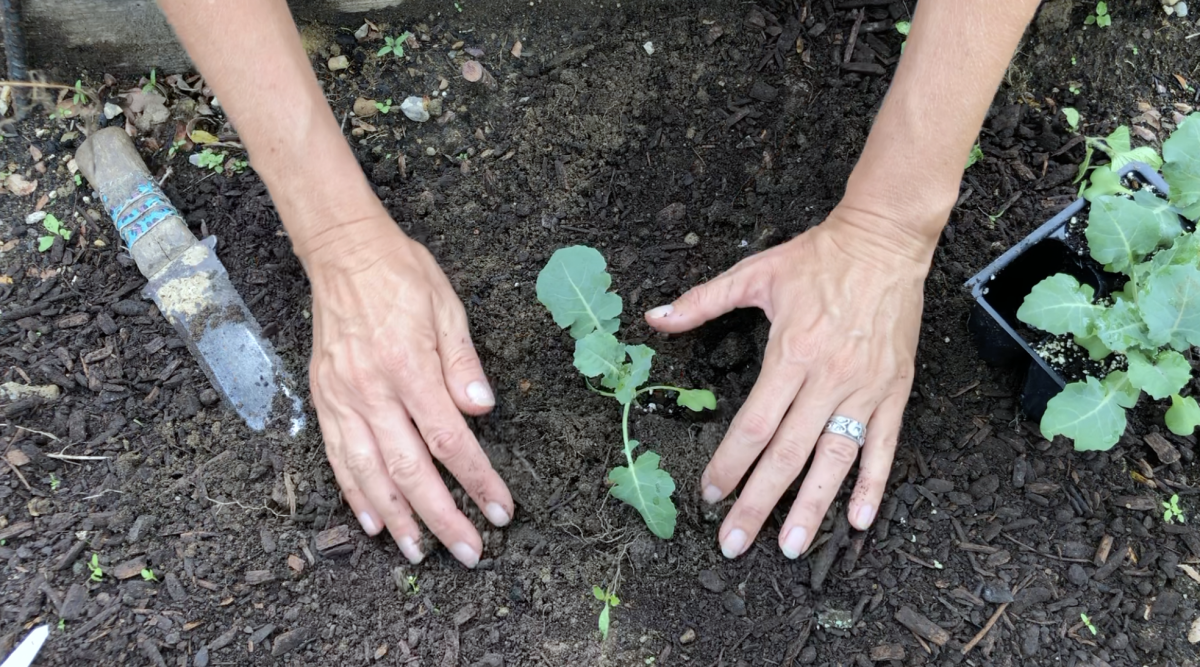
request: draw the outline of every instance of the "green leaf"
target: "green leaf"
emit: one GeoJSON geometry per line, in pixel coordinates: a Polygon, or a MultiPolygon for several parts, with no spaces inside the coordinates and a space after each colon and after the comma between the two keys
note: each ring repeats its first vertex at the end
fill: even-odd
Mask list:
{"type": "Polygon", "coordinates": [[[42,236],[38,238],[38,252],[45,252],[52,247],[55,237],[51,234],[46,236],[42,236]]]}
{"type": "Polygon", "coordinates": [[[1081,117],[1080,113],[1076,109],[1069,107],[1063,107],[1062,111],[1067,120],[1068,125],[1071,130],[1076,130],[1079,125],[1081,117]]]}
{"type": "Polygon", "coordinates": [[[609,633],[610,623],[610,608],[606,605],[600,613],[598,623],[598,627],[601,632],[604,639],[607,639],[609,633]]]}
{"type": "Polygon", "coordinates": [[[606,592],[598,586],[594,585],[592,590],[594,597],[598,600],[602,602],[607,602],[608,596],[606,592]]]}
{"type": "Polygon", "coordinates": [[[607,291],[611,283],[604,258],[596,249],[584,246],[573,246],[557,250],[538,276],[536,286],[538,300],[549,309],[556,324],[564,328],[570,327],[571,336],[578,340],[598,329],[610,333],[617,332],[622,305],[621,297],[607,291]]]}
{"type": "Polygon", "coordinates": [[[979,144],[977,143],[973,145],[968,157],[965,169],[968,169],[984,157],[984,155],[979,144]]]}
{"type": "Polygon", "coordinates": [[[1169,430],[1176,435],[1184,436],[1191,435],[1200,423],[1200,406],[1193,397],[1183,397],[1179,395],[1172,395],[1172,406],[1166,411],[1165,422],[1169,430]]]}
{"type": "Polygon", "coordinates": [[[1096,4],[1096,13],[1098,17],[1107,15],[1108,11],[1106,2],[1102,0],[1096,4]]]}
{"type": "Polygon", "coordinates": [[[377,51],[377,57],[381,57],[391,52],[392,51],[392,47],[390,44],[383,47],[377,51]]]}
{"type": "Polygon", "coordinates": [[[1152,359],[1137,351],[1131,350],[1126,353],[1128,361],[1128,378],[1132,385],[1144,391],[1157,401],[1178,392],[1191,377],[1191,366],[1183,355],[1173,350],[1164,350],[1152,359]]]}
{"type": "Polygon", "coordinates": [[[1107,14],[1098,14],[1096,20],[1097,25],[1102,28],[1110,26],[1112,21],[1111,16],[1107,14]]]}
{"type": "Polygon", "coordinates": [[[620,599],[614,594],[610,594],[608,597],[608,603],[613,607],[620,606],[620,599]]]}
{"type": "Polygon", "coordinates": [[[1158,209],[1148,208],[1145,201],[1132,200],[1117,196],[1106,195],[1095,198],[1092,202],[1085,234],[1093,258],[1113,271],[1127,273],[1148,254],[1157,248],[1162,238],[1162,223],[1158,209]]]}
{"type": "Polygon", "coordinates": [[[1098,335],[1083,337],[1075,336],[1074,341],[1077,345],[1087,350],[1092,360],[1101,360],[1110,355],[1112,351],[1102,340],[1098,335]]]}
{"type": "Polygon", "coordinates": [[[1092,302],[1094,291],[1092,287],[1078,282],[1074,277],[1067,274],[1057,274],[1039,282],[1026,297],[1017,313],[1019,320],[1055,335],[1070,333],[1080,336],[1089,336],[1092,322],[1104,309],[1092,302]]]}
{"type": "Polygon", "coordinates": [[[699,412],[705,409],[716,410],[716,398],[712,391],[700,389],[679,389],[676,401],[678,405],[685,407],[695,412],[699,412]]]}
{"type": "Polygon", "coordinates": [[[911,28],[911,22],[907,21],[899,21],[895,24],[895,28],[901,35],[908,36],[911,28]]]}
{"type": "Polygon", "coordinates": [[[1185,351],[1192,345],[1200,345],[1200,269],[1193,265],[1172,265],[1150,275],[1140,299],[1142,318],[1147,326],[1149,339],[1157,346],[1169,344],[1176,350],[1185,351]]]}
{"type": "Polygon", "coordinates": [[[1116,393],[1116,401],[1119,406],[1126,409],[1134,407],[1140,397],[1141,391],[1130,382],[1127,372],[1121,371],[1115,371],[1106,376],[1102,383],[1108,390],[1116,393]]]}
{"type": "Polygon", "coordinates": [[[1163,175],[1170,187],[1170,201],[1183,212],[1185,216],[1194,221],[1200,219],[1200,113],[1191,113],[1163,144],[1163,157],[1165,161],[1162,168],[1163,175]]]}
{"type": "Polygon", "coordinates": [[[1092,25],[1096,23],[1096,15],[1088,15],[1085,19],[1085,25],[1092,25]]]}
{"type": "MultiPolygon", "coordinates": [[[[1061,434],[1073,440],[1076,451],[1107,450],[1116,444],[1126,427],[1125,411],[1117,399],[1125,400],[1129,395],[1110,386],[1107,377],[1105,385],[1093,377],[1088,377],[1085,382],[1076,382],[1069,384],[1056,396],[1049,401],[1040,425],[1043,436],[1049,439],[1061,434]]],[[[1123,377],[1111,383],[1115,385],[1124,380],[1123,377]]],[[[1118,373],[1110,373],[1110,378],[1118,373]]]]}
{"type": "Polygon", "coordinates": [[[625,359],[625,347],[610,333],[602,331],[594,331],[586,337],[577,341],[574,354],[574,365],[584,375],[590,378],[600,375],[604,376],[603,385],[609,388],[616,388],[625,359]]]}
{"type": "Polygon", "coordinates": [[[639,456],[631,467],[617,467],[609,472],[609,479],[614,485],[611,490],[612,495],[630,505],[640,513],[651,532],[663,539],[669,539],[673,537],[676,521],[677,511],[670,497],[675,489],[675,483],[668,473],[659,468],[660,456],[654,452],[648,451],[639,456]]]}
{"type": "Polygon", "coordinates": [[[1119,295],[1114,305],[1104,310],[1096,322],[1097,335],[1105,346],[1114,351],[1123,353],[1132,347],[1140,347],[1153,348],[1158,347],[1150,342],[1145,326],[1137,309],[1131,300],[1119,295]]]}
{"type": "MultiPolygon", "coordinates": [[[[1091,161],[1094,154],[1094,145],[1090,141],[1085,144],[1085,155],[1084,159],[1081,163],[1075,180],[1072,182],[1077,183],[1081,181],[1087,173],[1091,165],[1091,161]]],[[[1080,193],[1085,196],[1085,193],[1080,193]]]]}
{"type": "Polygon", "coordinates": [[[1095,168],[1090,178],[1088,187],[1082,191],[1081,196],[1093,203],[1099,198],[1103,196],[1119,194],[1127,194],[1131,191],[1123,185],[1119,176],[1106,165],[1095,168]]]}
{"type": "Polygon", "coordinates": [[[620,403],[625,404],[632,402],[638,388],[647,381],[649,377],[654,350],[645,345],[630,346],[626,345],[623,352],[628,353],[631,363],[622,365],[619,380],[614,392],[617,399],[620,403]]]}
{"type": "Polygon", "coordinates": [[[61,223],[53,214],[47,214],[43,221],[44,228],[54,234],[60,233],[61,227],[61,223]]]}

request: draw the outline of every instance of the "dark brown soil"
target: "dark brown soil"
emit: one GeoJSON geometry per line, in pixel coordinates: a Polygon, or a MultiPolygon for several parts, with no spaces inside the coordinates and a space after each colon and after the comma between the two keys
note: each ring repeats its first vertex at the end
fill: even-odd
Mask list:
{"type": "MultiPolygon", "coordinates": [[[[748,256],[817,224],[836,203],[890,79],[844,71],[839,65],[856,16],[825,1],[755,5],[709,1],[481,9],[474,7],[389,26],[389,35],[423,22],[431,38],[404,63],[376,64],[374,43],[357,47],[347,31],[313,30],[316,67],[341,118],[359,94],[379,100],[431,93],[447,78],[450,122],[414,124],[395,110],[351,142],[398,224],[434,251],[466,305],[477,345],[500,398],[496,411],[473,425],[519,504],[512,527],[485,532],[486,560],[472,573],[441,551],[412,569],[388,540],[365,538],[339,496],[315,428],[298,440],[248,431],[216,398],[173,330],[137,292],[144,281],[63,165],[80,138],[62,137],[70,124],[35,113],[0,148],[9,167],[40,181],[36,194],[1,202],[0,381],[59,385],[58,400],[1,401],[0,518],[4,647],[41,622],[54,626],[40,664],[676,665],[907,664],[1196,665],[1187,634],[1197,615],[1200,536],[1195,529],[1195,440],[1162,434],[1160,406],[1143,407],[1111,453],[1075,454],[1065,442],[1047,442],[1018,413],[1019,372],[983,366],[969,341],[966,279],[1073,198],[1072,178],[1082,155],[1050,102],[1078,108],[1088,134],[1100,135],[1140,114],[1139,102],[1161,112],[1164,137],[1177,104],[1195,104],[1196,58],[1195,24],[1163,17],[1156,2],[1115,3],[1112,27],[1081,29],[1089,8],[1077,6],[1062,27],[1043,19],[1026,41],[980,137],[986,158],[970,169],[930,275],[915,388],[882,517],[868,533],[847,531],[842,498],[809,556],[792,563],[776,549],[779,513],[743,559],[725,561],[714,543],[721,516],[699,500],[698,475],[755,380],[768,326],[759,312],[735,313],[686,336],[654,337],[637,316],[748,256]],[[626,301],[625,336],[658,349],[654,379],[715,390],[718,412],[697,416],[658,404],[634,416],[635,437],[655,447],[678,482],[679,527],[672,542],[653,539],[635,513],[607,495],[603,481],[619,452],[619,410],[587,390],[571,366],[569,343],[534,298],[535,275],[554,249],[579,242],[600,248],[626,301]],[[448,53],[459,40],[481,49],[500,87],[490,93],[464,85],[448,53]],[[38,228],[23,224],[39,196],[57,188],[46,208],[76,231],[70,242],[37,253],[38,228]],[[592,587],[611,583],[621,567],[612,634],[601,642],[592,587]],[[342,79],[323,66],[335,43],[356,63],[342,79]],[[322,555],[316,534],[348,525],[349,542],[322,555]],[[1164,524],[1161,503],[1177,492],[1189,523],[1164,524]],[[961,649],[1001,609],[999,620],[965,659],[961,649]],[[106,576],[92,583],[85,563],[95,552],[106,576]],[[113,577],[141,569],[141,559],[160,581],[113,577]],[[46,173],[34,172],[30,146],[40,150],[46,173]],[[48,455],[64,452],[103,460],[65,461],[48,455]],[[523,58],[509,56],[515,38],[523,42],[523,58]]],[[[210,175],[167,153],[169,125],[145,151],[195,231],[219,236],[218,252],[250,306],[298,377],[304,375],[310,339],[307,284],[258,177],[210,175]]],[[[852,59],[892,69],[902,38],[887,31],[860,34],[852,59]]],[[[866,9],[867,22],[908,16],[900,3],[866,9]]]]}

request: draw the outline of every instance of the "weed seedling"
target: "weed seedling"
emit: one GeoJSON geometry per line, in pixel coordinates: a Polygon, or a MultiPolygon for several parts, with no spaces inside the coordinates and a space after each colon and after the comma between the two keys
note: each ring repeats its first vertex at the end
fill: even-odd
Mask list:
{"type": "Polygon", "coordinates": [[[978,143],[975,143],[971,150],[968,157],[965,169],[969,169],[971,167],[984,157],[981,147],[978,143]]]}
{"type": "Polygon", "coordinates": [[[57,624],[57,629],[61,632],[65,631],[66,623],[65,619],[60,618],[57,624]]]}
{"type": "Polygon", "coordinates": [[[83,106],[88,103],[89,99],[85,92],[82,90],[81,80],[77,80],[74,87],[72,101],[77,106],[83,106]]]}
{"type": "Polygon", "coordinates": [[[1112,19],[1108,12],[1107,3],[1102,0],[1096,4],[1094,13],[1086,17],[1085,21],[1085,25],[1096,25],[1101,28],[1107,27],[1111,25],[1112,19]]]}
{"type": "Polygon", "coordinates": [[[182,139],[177,139],[172,142],[169,148],[168,156],[173,158],[178,151],[186,144],[186,140],[182,139]]]}
{"type": "Polygon", "coordinates": [[[610,609],[620,604],[620,600],[613,592],[605,590],[598,586],[593,586],[592,592],[595,598],[605,604],[599,615],[598,626],[603,638],[607,639],[609,633],[610,623],[610,609]]]}
{"type": "Polygon", "coordinates": [[[574,365],[586,378],[600,377],[601,390],[587,384],[595,393],[615,399],[623,406],[622,431],[623,452],[628,465],[614,468],[608,474],[612,495],[638,510],[651,532],[663,539],[670,539],[674,533],[677,511],[671,499],[676,484],[667,472],[659,468],[660,455],[650,450],[634,458],[634,453],[640,443],[629,436],[629,411],[638,396],[657,390],[677,393],[676,404],[691,410],[716,409],[716,399],[712,392],[664,385],[642,386],[649,378],[654,350],[645,345],[625,345],[615,337],[622,308],[621,296],[607,291],[612,282],[603,257],[594,247],[574,246],[557,250],[537,277],[537,298],[551,313],[556,324],[567,329],[575,340],[574,365]]]}
{"type": "Polygon", "coordinates": [[[204,169],[210,169],[218,173],[222,171],[224,166],[226,155],[224,152],[216,152],[209,148],[205,148],[201,153],[193,155],[192,161],[195,165],[204,169]]]}
{"type": "Polygon", "coordinates": [[[381,113],[385,115],[389,113],[392,107],[393,103],[391,97],[384,102],[376,101],[374,104],[377,110],[381,113]]]}
{"type": "Polygon", "coordinates": [[[90,572],[90,581],[100,582],[103,579],[104,573],[99,563],[99,558],[97,553],[93,553],[91,559],[86,564],[90,572]]]}
{"type": "Polygon", "coordinates": [[[82,187],[82,183],[83,184],[81,175],[78,172],[73,175],[74,184],[78,187],[82,187]]]}
{"type": "Polygon", "coordinates": [[[61,484],[61,480],[53,473],[49,473],[50,486],[52,491],[57,491],[61,484]]]}
{"type": "Polygon", "coordinates": [[[143,93],[149,93],[153,91],[157,88],[156,72],[156,68],[152,68],[152,69],[149,75],[148,82],[142,88],[143,93]]]}
{"type": "Polygon", "coordinates": [[[396,38],[384,36],[385,45],[377,52],[377,56],[382,57],[392,53],[398,59],[403,58],[405,53],[404,46],[408,39],[412,36],[411,32],[406,31],[396,38]]]}
{"type": "Polygon", "coordinates": [[[38,248],[39,252],[44,252],[50,249],[54,242],[56,236],[60,237],[65,241],[70,240],[72,232],[68,229],[52,214],[48,214],[43,221],[43,226],[49,233],[38,238],[38,248]]]}
{"type": "Polygon", "coordinates": [[[1096,627],[1091,621],[1086,613],[1081,613],[1080,615],[1081,619],[1084,624],[1093,635],[1097,635],[1098,632],[1096,627]]]}
{"type": "Polygon", "coordinates": [[[150,569],[146,568],[141,570],[140,574],[144,581],[159,581],[154,572],[150,569]]]}
{"type": "Polygon", "coordinates": [[[1070,83],[1068,86],[1068,90],[1074,95],[1078,95],[1082,92],[1082,88],[1080,84],[1074,83],[1070,83]]]}
{"type": "Polygon", "coordinates": [[[242,173],[249,165],[248,160],[244,159],[233,159],[228,164],[228,169],[236,174],[242,173]]]}
{"type": "MultiPolygon", "coordinates": [[[[908,36],[911,29],[911,21],[899,21],[894,25],[898,33],[906,37],[908,36]]],[[[906,40],[904,40],[901,45],[901,52],[903,55],[906,45],[906,40]]]]}
{"type": "Polygon", "coordinates": [[[419,592],[420,588],[417,582],[418,578],[416,574],[410,574],[405,578],[406,587],[406,591],[409,596],[416,596],[419,592]]]}
{"type": "Polygon", "coordinates": [[[1073,132],[1078,131],[1081,118],[1080,114],[1076,109],[1069,107],[1063,107],[1062,111],[1067,121],[1069,129],[1073,132]]]}
{"type": "Polygon", "coordinates": [[[1185,517],[1179,505],[1179,497],[1176,493],[1170,497],[1169,502],[1163,502],[1162,505],[1165,509],[1163,517],[1164,522],[1169,524],[1177,522],[1181,524],[1185,523],[1185,517]]]}

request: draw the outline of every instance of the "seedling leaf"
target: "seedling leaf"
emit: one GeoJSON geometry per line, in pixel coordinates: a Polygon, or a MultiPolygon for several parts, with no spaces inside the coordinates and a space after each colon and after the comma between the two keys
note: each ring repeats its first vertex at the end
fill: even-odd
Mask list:
{"type": "Polygon", "coordinates": [[[1079,283],[1074,277],[1066,274],[1056,274],[1039,282],[1026,297],[1016,315],[1021,321],[1053,334],[1059,335],[1068,333],[1088,337],[1093,320],[1100,315],[1103,309],[1092,302],[1094,291],[1091,286],[1079,283]]]}
{"type": "Polygon", "coordinates": [[[1118,296],[1116,302],[1102,313],[1097,324],[1098,336],[1104,345],[1116,352],[1123,352],[1134,346],[1152,348],[1156,346],[1151,343],[1146,332],[1146,328],[1132,300],[1118,296]]]}
{"type": "Polygon", "coordinates": [[[1069,384],[1056,396],[1049,401],[1040,425],[1043,436],[1049,439],[1060,434],[1072,439],[1078,451],[1109,450],[1118,440],[1126,428],[1126,415],[1119,401],[1128,402],[1128,394],[1116,385],[1125,382],[1124,373],[1115,372],[1108,375],[1103,383],[1093,377],[1088,377],[1085,382],[1076,382],[1069,384]]]}
{"type": "Polygon", "coordinates": [[[607,604],[600,613],[598,623],[598,627],[601,632],[603,638],[607,639],[609,633],[610,623],[610,608],[607,604]]]}
{"type": "Polygon", "coordinates": [[[615,396],[620,403],[626,404],[632,401],[638,388],[647,381],[649,377],[654,350],[645,345],[630,346],[626,345],[623,350],[631,358],[631,363],[622,365],[620,376],[615,392],[615,396]]]}
{"type": "Polygon", "coordinates": [[[1138,351],[1131,350],[1125,353],[1129,363],[1128,370],[1128,378],[1131,383],[1155,399],[1160,400],[1178,392],[1190,380],[1191,366],[1183,355],[1173,350],[1164,350],[1152,359],[1138,351]]]}
{"type": "Polygon", "coordinates": [[[1102,360],[1111,354],[1112,350],[1104,344],[1098,334],[1093,336],[1081,337],[1077,336],[1073,339],[1077,345],[1087,350],[1089,354],[1089,358],[1093,360],[1102,360]]]}
{"type": "Polygon", "coordinates": [[[1183,212],[1192,221],[1200,220],[1200,113],[1191,113],[1163,144],[1163,157],[1165,161],[1162,168],[1163,175],[1171,186],[1170,201],[1183,212]]]}
{"type": "Polygon", "coordinates": [[[610,333],[602,331],[594,331],[582,339],[577,341],[574,356],[574,365],[584,376],[591,377],[603,375],[602,385],[615,390],[619,381],[626,354],[625,347],[610,333]]]}
{"type": "Polygon", "coordinates": [[[1172,433],[1182,436],[1191,435],[1200,424],[1200,407],[1194,397],[1183,397],[1177,394],[1172,396],[1172,404],[1165,414],[1165,424],[1172,433]]]}
{"type": "Polygon", "coordinates": [[[1158,209],[1147,208],[1144,201],[1126,199],[1120,196],[1106,195],[1095,198],[1092,202],[1085,234],[1093,258],[1113,271],[1129,273],[1133,266],[1158,247],[1163,238],[1163,224],[1158,209]]]}
{"type": "Polygon", "coordinates": [[[38,237],[38,252],[45,252],[52,247],[55,237],[52,235],[38,237]]]}
{"type": "Polygon", "coordinates": [[[536,288],[538,300],[549,309],[557,325],[564,328],[570,327],[571,336],[578,340],[598,329],[611,334],[617,332],[622,305],[621,297],[607,291],[611,283],[604,258],[597,250],[584,246],[573,246],[557,250],[538,276],[536,288]]]}
{"type": "Polygon", "coordinates": [[[679,394],[676,400],[677,404],[696,412],[699,412],[705,409],[716,410],[716,397],[711,391],[700,389],[678,389],[679,394]]]}
{"type": "Polygon", "coordinates": [[[598,586],[594,585],[592,590],[594,597],[598,600],[602,602],[607,602],[608,596],[606,592],[598,586]]]}
{"type": "MultiPolygon", "coordinates": [[[[610,471],[609,479],[614,485],[611,490],[612,495],[632,506],[641,514],[648,528],[657,536],[663,539],[669,539],[673,537],[676,521],[677,511],[670,497],[675,489],[675,483],[667,473],[659,468],[660,457],[656,452],[648,451],[639,455],[631,467],[617,467],[610,471]]],[[[630,441],[635,447],[637,441],[630,441]]]]}
{"type": "Polygon", "coordinates": [[[1121,182],[1120,178],[1107,164],[1096,168],[1092,173],[1088,186],[1082,191],[1081,196],[1091,202],[1095,202],[1098,198],[1109,195],[1126,194],[1131,192],[1121,182]]]}
{"type": "Polygon", "coordinates": [[[1069,128],[1073,131],[1077,130],[1081,119],[1080,113],[1076,109],[1069,107],[1063,107],[1062,111],[1067,121],[1069,128]]]}
{"type": "Polygon", "coordinates": [[[1193,265],[1174,265],[1152,274],[1147,282],[1145,293],[1141,298],[1142,317],[1147,325],[1149,338],[1156,346],[1169,344],[1176,350],[1185,351],[1192,345],[1200,345],[1200,269],[1193,265]]]}

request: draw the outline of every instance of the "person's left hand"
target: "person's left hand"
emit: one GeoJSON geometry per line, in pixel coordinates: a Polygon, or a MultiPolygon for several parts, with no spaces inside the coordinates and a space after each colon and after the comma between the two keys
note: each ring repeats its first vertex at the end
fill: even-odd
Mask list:
{"type": "Polygon", "coordinates": [[[777,247],[744,260],[708,283],[695,287],[672,304],[646,312],[646,321],[660,332],[684,332],[739,307],[759,307],[772,323],[760,376],[700,480],[703,498],[713,504],[731,493],[761,454],[760,460],[719,531],[722,553],[735,559],[749,548],[769,514],[812,456],[810,468],[780,532],[779,545],[786,557],[795,558],[806,550],[860,450],[848,437],[821,432],[830,416],[843,415],[868,425],[857,482],[848,510],[851,525],[863,530],[873,522],[887,480],[912,382],[923,300],[923,281],[928,271],[931,247],[890,233],[903,227],[895,221],[844,202],[822,224],[777,247]]]}

